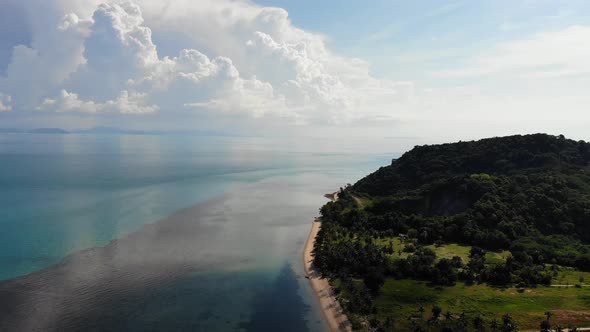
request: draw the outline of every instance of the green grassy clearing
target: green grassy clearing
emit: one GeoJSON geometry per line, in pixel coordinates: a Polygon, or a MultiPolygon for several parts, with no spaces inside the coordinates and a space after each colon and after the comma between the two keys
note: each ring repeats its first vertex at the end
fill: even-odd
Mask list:
{"type": "Polygon", "coordinates": [[[570,285],[583,284],[587,285],[590,284],[590,272],[575,271],[575,269],[568,267],[560,267],[560,269],[557,276],[553,278],[553,284],[570,285]]]}
{"type": "MultiPolygon", "coordinates": [[[[450,259],[455,256],[459,256],[465,264],[469,262],[469,253],[472,247],[452,243],[440,246],[430,245],[425,247],[432,249],[437,254],[437,259],[444,258],[450,259]]],[[[401,241],[399,237],[395,237],[393,238],[382,238],[376,240],[376,244],[384,247],[388,247],[390,243],[393,243],[394,253],[390,256],[395,259],[400,258],[406,258],[412,253],[407,253],[402,250],[408,245],[401,241]],[[402,251],[400,255],[400,250],[402,251]]],[[[499,252],[486,252],[486,262],[489,264],[503,263],[510,254],[509,250],[499,252]]]]}
{"type": "MultiPolygon", "coordinates": [[[[552,283],[562,285],[590,284],[590,272],[586,272],[578,271],[573,268],[560,266],[558,274],[553,279],[552,283]]],[[[446,244],[441,246],[430,245],[426,247],[436,251],[437,259],[444,258],[450,259],[455,256],[459,256],[466,265],[469,261],[469,253],[472,246],[465,246],[457,244],[446,244]]],[[[378,246],[388,247],[391,241],[393,244],[394,252],[391,256],[393,259],[406,258],[412,253],[403,252],[403,249],[407,244],[401,241],[399,237],[392,238],[383,238],[375,240],[378,246]],[[400,256],[400,250],[402,251],[400,256]]],[[[510,252],[506,250],[499,252],[486,252],[486,264],[499,264],[505,261],[510,254],[510,252]]]]}
{"type": "Polygon", "coordinates": [[[590,325],[584,318],[586,314],[590,315],[590,289],[573,287],[567,288],[537,287],[520,292],[515,288],[495,288],[484,285],[474,285],[470,286],[460,283],[453,287],[435,288],[422,281],[388,279],[375,301],[378,318],[384,321],[388,316],[394,319],[397,326],[401,329],[408,328],[412,322],[407,318],[420,315],[418,310],[422,305],[426,311],[424,317],[428,316],[433,305],[438,305],[443,309],[443,313],[449,311],[457,315],[462,312],[471,318],[479,314],[488,322],[493,318],[499,319],[502,315],[508,313],[512,315],[523,329],[537,328],[547,310],[558,310],[569,314],[555,314],[555,323],[560,323],[566,326],[572,324],[590,325]]]}

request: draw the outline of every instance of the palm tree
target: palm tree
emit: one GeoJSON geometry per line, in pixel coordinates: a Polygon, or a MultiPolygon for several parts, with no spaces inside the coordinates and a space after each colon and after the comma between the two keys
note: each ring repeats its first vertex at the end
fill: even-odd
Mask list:
{"type": "Polygon", "coordinates": [[[449,321],[452,320],[452,313],[449,311],[448,310],[445,314],[445,320],[449,321]]]}
{"type": "Polygon", "coordinates": [[[495,332],[498,327],[498,322],[495,318],[491,321],[490,325],[491,329],[495,332]]]}
{"type": "Polygon", "coordinates": [[[514,332],[518,331],[518,327],[517,325],[514,321],[511,315],[507,314],[506,314],[502,316],[502,322],[501,331],[504,332],[514,332]]]}
{"type": "Polygon", "coordinates": [[[465,327],[468,325],[466,316],[464,312],[462,312],[459,317],[458,321],[459,321],[460,326],[465,327]]]}
{"type": "Polygon", "coordinates": [[[418,311],[422,317],[423,313],[424,315],[425,310],[426,309],[422,306],[420,306],[418,310],[418,311]]]}
{"type": "Polygon", "coordinates": [[[550,319],[553,315],[554,314],[550,311],[546,311],[545,314],[547,322],[548,321],[550,321],[550,319]]]}
{"type": "Polygon", "coordinates": [[[437,320],[438,320],[442,311],[441,307],[434,305],[431,312],[432,312],[432,319],[436,321],[437,320]]]}
{"type": "Polygon", "coordinates": [[[393,320],[389,315],[386,319],[385,324],[385,328],[386,326],[387,330],[390,330],[393,325],[393,320]]]}
{"type": "Polygon", "coordinates": [[[479,331],[483,331],[484,329],[484,320],[480,317],[482,316],[478,316],[473,319],[473,324],[474,328],[478,330],[479,331]]]}

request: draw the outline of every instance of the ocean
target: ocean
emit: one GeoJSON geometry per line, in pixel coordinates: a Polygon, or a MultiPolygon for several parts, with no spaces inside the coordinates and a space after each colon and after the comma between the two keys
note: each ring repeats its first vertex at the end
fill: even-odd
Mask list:
{"type": "Polygon", "coordinates": [[[132,135],[89,135],[1,134],[0,140],[0,331],[326,331],[315,298],[303,274],[301,252],[312,221],[326,200],[322,195],[336,190],[387,164],[398,155],[388,147],[389,142],[373,143],[305,138],[281,138],[132,135]]]}

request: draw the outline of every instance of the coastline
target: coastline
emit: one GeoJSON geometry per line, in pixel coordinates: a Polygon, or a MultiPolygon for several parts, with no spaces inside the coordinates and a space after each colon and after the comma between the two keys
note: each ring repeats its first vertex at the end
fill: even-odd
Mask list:
{"type": "Polygon", "coordinates": [[[343,311],[343,310],[336,298],[332,294],[332,289],[327,279],[321,277],[317,271],[313,268],[312,263],[313,259],[312,252],[316,236],[321,226],[319,219],[315,219],[313,223],[304,247],[303,254],[303,258],[304,268],[306,275],[319,303],[322,314],[329,327],[332,332],[347,332],[352,331],[351,325],[343,311]]]}

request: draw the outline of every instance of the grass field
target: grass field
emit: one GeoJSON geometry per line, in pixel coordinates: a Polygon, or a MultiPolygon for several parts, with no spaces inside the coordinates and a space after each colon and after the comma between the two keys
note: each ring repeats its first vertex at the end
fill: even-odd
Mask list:
{"type": "MultiPolygon", "coordinates": [[[[479,314],[488,322],[493,318],[500,319],[502,315],[509,313],[515,318],[522,330],[537,330],[547,311],[552,311],[554,315],[551,320],[554,325],[590,327],[590,287],[542,287],[520,290],[516,288],[498,288],[485,285],[467,285],[460,283],[452,287],[431,287],[424,281],[388,279],[375,301],[378,318],[383,321],[388,317],[394,319],[396,326],[399,330],[411,329],[412,318],[419,319],[419,309],[421,305],[425,310],[422,318],[427,318],[434,304],[443,308],[443,313],[449,311],[458,316],[462,311],[471,319],[479,314]]],[[[557,274],[551,282],[556,285],[590,285],[590,272],[583,272],[567,267],[560,267],[557,274]]],[[[437,259],[457,256],[461,257],[464,263],[468,263],[471,246],[464,246],[456,244],[447,244],[440,246],[429,245],[428,248],[435,251],[437,259]]],[[[395,259],[405,258],[411,254],[402,251],[406,244],[396,237],[375,240],[377,244],[387,248],[392,242],[395,252],[390,256],[395,259]]],[[[508,251],[486,253],[486,264],[503,263],[510,254],[508,251]]]]}
{"type": "MultiPolygon", "coordinates": [[[[590,284],[590,272],[581,272],[569,267],[559,267],[559,271],[557,276],[553,278],[552,283],[562,285],[572,285],[581,284],[586,285],[590,284]]],[[[455,256],[459,256],[466,265],[469,261],[469,253],[472,246],[465,246],[457,244],[446,244],[438,247],[433,245],[426,246],[436,252],[437,259],[444,258],[450,259],[455,256]]],[[[407,258],[411,253],[402,252],[405,245],[398,236],[393,238],[382,238],[376,240],[376,244],[385,247],[389,246],[389,242],[393,243],[394,251],[391,257],[395,259],[402,258],[407,258]],[[400,250],[402,251],[400,256],[400,250]]],[[[492,252],[490,251],[486,253],[486,264],[498,264],[504,262],[510,254],[510,251],[492,252]]]]}
{"type": "Polygon", "coordinates": [[[590,326],[590,288],[563,288],[541,287],[525,290],[520,292],[515,288],[495,288],[484,285],[467,285],[460,283],[453,287],[435,288],[422,281],[388,279],[375,301],[378,318],[384,321],[388,316],[394,319],[396,326],[403,331],[411,325],[409,317],[419,316],[419,309],[422,305],[425,310],[424,317],[428,316],[433,305],[438,305],[443,309],[443,313],[449,311],[457,315],[463,311],[469,319],[479,314],[488,322],[493,318],[499,319],[503,315],[509,312],[516,320],[522,329],[536,329],[544,318],[544,312],[549,311],[554,311],[553,323],[565,325],[590,326]]]}
{"type": "Polygon", "coordinates": [[[557,277],[554,277],[552,281],[553,284],[568,285],[584,284],[586,285],[590,284],[590,272],[575,271],[575,269],[567,267],[561,267],[557,277]]]}
{"type": "MultiPolygon", "coordinates": [[[[471,246],[465,246],[451,243],[440,246],[430,245],[425,247],[432,249],[436,253],[437,259],[444,258],[450,259],[455,256],[459,256],[465,264],[469,262],[469,253],[471,249],[471,246]]],[[[376,244],[386,247],[389,246],[390,241],[393,244],[394,252],[391,256],[394,258],[405,258],[412,253],[403,252],[403,248],[407,245],[401,241],[399,237],[395,237],[393,238],[384,238],[376,240],[376,244]],[[400,250],[402,251],[400,255],[400,250]]],[[[510,254],[509,250],[499,252],[486,252],[486,261],[488,264],[503,263],[510,254]]]]}

